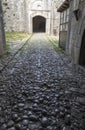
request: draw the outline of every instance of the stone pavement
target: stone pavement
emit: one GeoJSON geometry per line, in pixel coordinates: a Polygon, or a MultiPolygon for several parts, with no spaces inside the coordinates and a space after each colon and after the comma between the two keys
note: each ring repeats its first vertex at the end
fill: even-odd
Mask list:
{"type": "MultiPolygon", "coordinates": [[[[66,54],[60,52],[56,52],[51,43],[49,42],[47,37],[43,34],[35,34],[28,42],[23,48],[23,49],[16,54],[14,58],[0,74],[0,130],[85,130],[85,74],[85,70],[77,66],[71,64],[69,57],[65,55],[66,54]]],[[[51,40],[51,35],[50,38],[51,40]]]]}
{"type": "Polygon", "coordinates": [[[7,50],[6,54],[1,57],[0,58],[0,73],[3,69],[3,67],[4,69],[6,65],[7,67],[7,65],[19,51],[20,50],[21,50],[26,43],[31,37],[33,35],[29,34],[31,35],[27,35],[29,36],[21,40],[15,41],[11,41],[13,42],[7,43],[8,48],[7,46],[7,50]]]}

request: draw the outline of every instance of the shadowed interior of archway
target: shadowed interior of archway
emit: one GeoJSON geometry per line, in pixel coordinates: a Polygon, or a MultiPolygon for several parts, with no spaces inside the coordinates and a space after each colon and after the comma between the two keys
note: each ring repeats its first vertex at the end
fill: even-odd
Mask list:
{"type": "Polygon", "coordinates": [[[81,46],[80,52],[79,63],[79,64],[83,66],[85,66],[85,29],[83,34],[81,46]]]}
{"type": "Polygon", "coordinates": [[[46,32],[46,18],[45,18],[41,16],[35,16],[33,19],[33,32],[36,33],[42,32],[46,32]]]}

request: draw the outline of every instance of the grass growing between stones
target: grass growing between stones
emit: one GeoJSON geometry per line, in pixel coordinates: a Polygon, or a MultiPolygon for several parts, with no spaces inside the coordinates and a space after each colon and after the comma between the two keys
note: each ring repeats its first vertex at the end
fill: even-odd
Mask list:
{"type": "Polygon", "coordinates": [[[64,53],[64,50],[63,49],[58,46],[60,45],[53,44],[53,46],[56,52],[59,52],[64,53]]]}
{"type": "Polygon", "coordinates": [[[59,40],[57,39],[52,39],[54,38],[47,37],[49,41],[53,46],[53,47],[57,53],[58,52],[64,53],[64,50],[63,49],[59,47],[59,40]]]}
{"type": "Polygon", "coordinates": [[[22,55],[24,51],[24,49],[23,48],[30,45],[30,42],[29,42],[33,35],[31,34],[29,38],[25,43],[20,50],[20,54],[22,55]]]}
{"type": "Polygon", "coordinates": [[[21,40],[28,37],[30,35],[26,33],[14,32],[5,32],[6,37],[6,41],[7,43],[11,42],[15,42],[16,41],[21,40]]]}
{"type": "MultiPolygon", "coordinates": [[[[6,40],[6,54],[10,54],[10,51],[11,47],[10,47],[14,41],[16,44],[16,42],[24,39],[25,38],[29,38],[30,35],[26,33],[18,32],[5,32],[6,40]],[[11,43],[11,44],[10,45],[10,43],[11,43]]],[[[18,44],[18,43],[17,42],[17,44],[18,44]]]]}

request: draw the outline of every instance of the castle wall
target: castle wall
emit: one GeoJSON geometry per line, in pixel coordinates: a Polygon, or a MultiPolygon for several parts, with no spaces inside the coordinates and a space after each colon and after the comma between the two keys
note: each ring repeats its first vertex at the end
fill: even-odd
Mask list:
{"type": "Polygon", "coordinates": [[[5,4],[6,2],[6,0],[3,0],[3,8],[5,12],[4,14],[5,28],[6,31],[18,31],[32,33],[33,31],[33,26],[32,22],[33,18],[34,17],[39,15],[44,17],[45,19],[46,17],[46,33],[49,34],[51,33],[52,35],[55,31],[58,32],[58,26],[59,22],[56,22],[56,15],[57,17],[56,10],[56,6],[52,0],[18,0],[20,1],[14,0],[7,0],[7,5],[5,4]]]}
{"type": "Polygon", "coordinates": [[[78,15],[77,13],[78,17],[78,21],[76,18],[74,14],[74,7],[73,9],[74,5],[74,0],[72,0],[70,3],[70,15],[69,28],[68,37],[66,49],[66,52],[71,55],[73,63],[78,64],[79,62],[80,50],[81,52],[80,48],[81,49],[82,38],[85,28],[85,0],[81,0],[78,6],[78,15]]]}
{"type": "Polygon", "coordinates": [[[25,5],[24,0],[18,0],[20,1],[14,0],[8,0],[6,3],[5,0],[3,0],[3,5],[4,15],[5,29],[7,31],[25,31],[25,26],[24,28],[25,24],[25,19],[26,15],[25,14],[25,5]],[[7,2],[7,6],[6,4],[7,2]]]}

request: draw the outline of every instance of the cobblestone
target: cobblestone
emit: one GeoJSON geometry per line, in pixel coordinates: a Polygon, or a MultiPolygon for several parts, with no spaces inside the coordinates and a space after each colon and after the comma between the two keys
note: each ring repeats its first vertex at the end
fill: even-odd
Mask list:
{"type": "MultiPolygon", "coordinates": [[[[84,74],[85,69],[78,66],[74,65],[70,62],[69,57],[65,55],[66,54],[60,52],[56,52],[52,44],[48,41],[46,36],[42,34],[35,34],[31,39],[28,44],[25,45],[22,50],[17,53],[8,66],[4,69],[0,75],[0,130],[85,130],[85,124],[84,126],[85,118],[85,72],[84,74]]],[[[50,38],[51,40],[51,35],[50,38]]]]}

